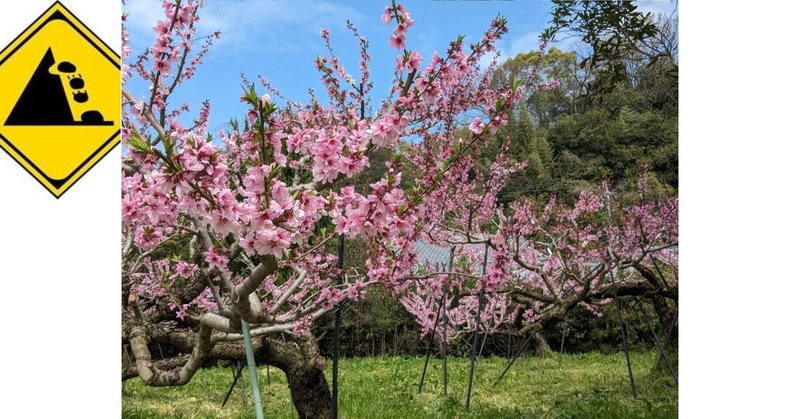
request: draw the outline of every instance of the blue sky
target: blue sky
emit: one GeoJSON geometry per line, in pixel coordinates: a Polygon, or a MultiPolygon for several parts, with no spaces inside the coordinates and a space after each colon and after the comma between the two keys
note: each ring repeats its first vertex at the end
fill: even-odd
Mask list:
{"type": "MultiPolygon", "coordinates": [[[[345,20],[351,20],[370,41],[371,73],[374,84],[373,97],[375,102],[385,97],[393,71],[396,51],[386,43],[392,29],[379,20],[384,8],[391,1],[229,0],[209,0],[202,12],[198,35],[204,35],[220,29],[222,35],[193,79],[174,94],[172,103],[185,102],[191,106],[193,116],[202,100],[209,99],[212,103],[210,128],[215,132],[223,127],[233,117],[241,118],[246,108],[237,100],[241,92],[241,73],[254,82],[259,75],[265,77],[288,98],[294,101],[307,102],[309,88],[313,88],[321,97],[324,93],[313,65],[316,56],[327,56],[327,51],[319,36],[319,30],[325,26],[330,30],[334,49],[348,70],[357,78],[358,51],[356,41],[345,27],[345,20]]],[[[418,0],[404,2],[415,22],[408,35],[407,48],[418,50],[424,59],[423,67],[435,50],[444,51],[450,41],[463,34],[468,42],[477,41],[496,15],[500,14],[508,19],[509,32],[498,45],[503,58],[538,48],[538,35],[549,22],[550,1],[523,0],[451,1],[418,0]]],[[[152,27],[161,14],[160,0],[129,0],[124,8],[129,14],[128,28],[134,57],[153,42],[152,27]]],[[[669,1],[639,1],[640,10],[670,14],[677,4],[669,1]]],[[[129,86],[137,96],[144,96],[146,86],[134,83],[129,86]]],[[[565,40],[563,47],[570,47],[565,40]]]]}

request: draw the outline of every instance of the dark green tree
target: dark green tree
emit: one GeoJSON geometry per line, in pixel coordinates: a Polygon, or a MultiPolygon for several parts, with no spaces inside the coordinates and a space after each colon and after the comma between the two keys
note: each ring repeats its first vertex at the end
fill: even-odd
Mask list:
{"type": "Polygon", "coordinates": [[[633,57],[646,61],[649,66],[661,61],[665,61],[670,64],[665,70],[670,76],[677,78],[678,67],[677,60],[677,42],[666,42],[675,38],[663,32],[665,27],[659,24],[650,13],[641,13],[634,2],[619,0],[606,1],[570,0],[553,0],[552,18],[549,26],[542,32],[541,39],[547,41],[555,41],[558,35],[578,37],[590,50],[589,55],[581,61],[581,65],[594,73],[595,77],[589,86],[590,94],[601,96],[610,92],[619,84],[630,80],[631,73],[625,62],[633,57]]]}

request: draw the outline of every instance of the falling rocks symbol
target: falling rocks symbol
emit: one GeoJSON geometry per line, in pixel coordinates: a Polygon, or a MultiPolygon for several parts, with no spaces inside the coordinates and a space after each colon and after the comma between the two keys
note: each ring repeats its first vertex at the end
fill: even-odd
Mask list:
{"type": "MultiPolygon", "coordinates": [[[[5,123],[8,126],[35,126],[98,125],[112,125],[113,121],[105,121],[101,113],[96,110],[90,110],[83,113],[80,121],[74,121],[67,96],[59,74],[74,74],[77,70],[75,65],[67,61],[63,61],[53,68],[56,62],[52,49],[48,48],[5,123]],[[53,74],[52,69],[58,72],[53,74]]],[[[88,92],[73,91],[73,100],[82,104],[88,100],[88,92]]],[[[72,88],[84,88],[84,82],[80,77],[71,76],[69,83],[72,88]]]]}

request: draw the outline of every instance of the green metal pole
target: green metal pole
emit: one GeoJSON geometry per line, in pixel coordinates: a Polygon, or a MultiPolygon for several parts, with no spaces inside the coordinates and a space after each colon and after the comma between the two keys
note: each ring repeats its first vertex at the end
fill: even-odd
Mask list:
{"type": "MultiPolygon", "coordinates": [[[[471,396],[477,360],[477,349],[478,339],[480,332],[480,319],[482,301],[485,289],[482,286],[478,295],[478,301],[475,324],[476,324],[476,329],[473,338],[471,362],[471,365],[468,383],[468,391],[465,409],[469,412],[471,401],[471,396]]],[[[488,257],[489,242],[485,243],[485,251],[482,271],[482,275],[486,275],[486,268],[488,257]]]]}
{"type": "Polygon", "coordinates": [[[249,325],[246,321],[242,319],[241,322],[244,339],[245,349],[251,385],[256,412],[256,419],[264,419],[263,408],[258,381],[251,335],[249,325]]]}
{"type": "MultiPolygon", "coordinates": [[[[621,333],[622,340],[632,394],[633,399],[637,399],[637,393],[632,369],[627,340],[627,330],[623,321],[621,311],[622,309],[618,294],[618,290],[614,275],[614,265],[609,271],[613,292],[613,297],[615,302],[617,318],[621,333]]],[[[611,224],[610,192],[607,183],[603,181],[604,189],[605,202],[608,218],[607,222],[611,224]]],[[[607,233],[607,250],[610,260],[614,261],[614,255],[610,246],[610,234],[607,233]]]]}
{"type": "MultiPolygon", "coordinates": [[[[331,415],[332,419],[338,419],[338,389],[339,355],[340,343],[341,321],[341,302],[336,304],[334,323],[334,347],[332,365],[332,398],[331,415]]],[[[336,279],[337,286],[341,285],[343,281],[342,275],[344,252],[344,247],[345,243],[343,234],[340,234],[338,244],[338,255],[337,266],[340,272],[336,279]]]]}

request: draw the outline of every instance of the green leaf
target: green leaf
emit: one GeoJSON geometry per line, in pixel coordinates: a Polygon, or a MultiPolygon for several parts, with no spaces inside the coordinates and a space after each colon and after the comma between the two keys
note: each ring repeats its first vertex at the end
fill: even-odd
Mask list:
{"type": "Polygon", "coordinates": [[[128,146],[141,153],[149,154],[151,152],[149,142],[145,142],[140,136],[138,132],[133,131],[131,137],[127,142],[128,146]]]}

